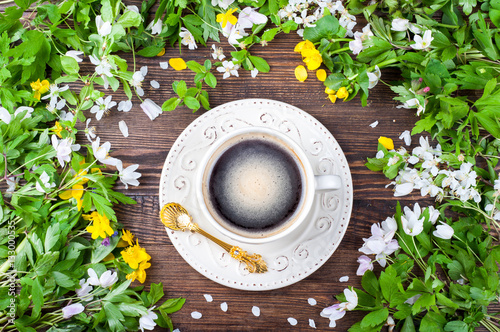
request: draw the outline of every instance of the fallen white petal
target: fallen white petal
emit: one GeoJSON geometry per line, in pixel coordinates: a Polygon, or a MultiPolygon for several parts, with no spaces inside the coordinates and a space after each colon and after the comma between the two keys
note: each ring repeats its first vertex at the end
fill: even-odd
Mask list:
{"type": "Polygon", "coordinates": [[[179,332],[181,331],[177,328],[172,331],[173,332],[179,332]]]}
{"type": "Polygon", "coordinates": [[[298,323],[296,319],[292,317],[290,317],[286,320],[290,323],[290,325],[294,326],[298,324],[296,323],[298,323]]]}
{"type": "Polygon", "coordinates": [[[119,121],[119,128],[121,132],[124,137],[128,137],[129,135],[128,127],[124,120],[120,120],[122,121],[119,121]]]}
{"type": "Polygon", "coordinates": [[[374,122],[369,125],[371,128],[375,128],[379,123],[380,122],[376,121],[374,122]]]}
{"type": "Polygon", "coordinates": [[[349,280],[349,276],[344,276],[340,278],[339,281],[342,282],[347,282],[349,280]]]}
{"type": "Polygon", "coordinates": [[[313,328],[316,328],[316,325],[314,320],[313,319],[309,319],[309,326],[313,328]]]}
{"type": "Polygon", "coordinates": [[[260,316],[260,308],[256,306],[254,306],[253,305],[252,310],[253,315],[257,317],[260,316]]]}
{"type": "Polygon", "coordinates": [[[317,304],[317,301],[313,298],[309,298],[308,301],[309,305],[313,306],[317,304]]]}
{"type": "Polygon", "coordinates": [[[226,302],[222,302],[224,303],[221,303],[220,307],[222,311],[227,312],[228,308],[228,304],[226,302]]]}
{"type": "Polygon", "coordinates": [[[200,312],[194,311],[191,313],[191,317],[194,319],[199,319],[203,316],[202,315],[200,312]]]}
{"type": "Polygon", "coordinates": [[[167,69],[169,65],[168,62],[159,62],[160,67],[163,69],[167,69]]]}
{"type": "Polygon", "coordinates": [[[160,85],[156,80],[152,80],[151,79],[150,84],[153,88],[157,89],[161,86],[160,85]]]}
{"type": "Polygon", "coordinates": [[[213,297],[209,294],[204,294],[204,296],[207,302],[211,302],[213,301],[213,297]]]}

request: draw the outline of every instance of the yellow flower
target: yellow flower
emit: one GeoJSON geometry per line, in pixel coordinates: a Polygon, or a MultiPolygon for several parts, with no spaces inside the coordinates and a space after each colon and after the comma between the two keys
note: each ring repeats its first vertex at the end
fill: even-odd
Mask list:
{"type": "Polygon", "coordinates": [[[237,25],[236,24],[238,20],[233,14],[237,9],[235,8],[231,9],[229,9],[224,13],[218,14],[216,18],[216,21],[220,23],[221,23],[222,28],[225,28],[228,22],[233,25],[237,25]]]}
{"type": "Polygon", "coordinates": [[[333,103],[335,103],[337,99],[337,96],[334,94],[329,94],[328,96],[329,100],[333,103]]]}
{"type": "MultiPolygon", "coordinates": [[[[83,186],[80,184],[74,184],[71,189],[66,190],[59,194],[59,197],[64,200],[68,200],[72,198],[75,198],[77,202],[77,206],[78,210],[80,210],[82,206],[83,202],[82,198],[84,191],[83,186]]],[[[108,224],[109,226],[109,222],[108,220],[108,224]]]]}
{"type": "Polygon", "coordinates": [[[329,95],[337,93],[336,92],[336,91],[331,89],[327,87],[325,89],[325,93],[329,95]]]}
{"type": "Polygon", "coordinates": [[[316,71],[316,75],[318,79],[319,80],[323,82],[326,80],[327,74],[325,70],[324,69],[320,69],[316,71]]]}
{"type": "Polygon", "coordinates": [[[302,65],[300,65],[295,68],[295,76],[300,82],[304,82],[307,79],[308,75],[306,70],[304,66],[302,65]]]}
{"type": "Polygon", "coordinates": [[[166,48],[162,48],[162,50],[156,55],[159,56],[163,56],[164,55],[166,50],[164,49],[166,48]]]}
{"type": "Polygon", "coordinates": [[[147,261],[151,259],[151,256],[147,253],[145,249],[140,247],[137,240],[136,245],[132,246],[129,247],[122,251],[121,250],[121,254],[125,262],[134,270],[138,268],[140,263],[144,261],[147,261]]]}
{"type": "Polygon", "coordinates": [[[115,257],[113,253],[109,253],[102,261],[104,262],[111,261],[115,259],[115,257]]]}
{"type": "Polygon", "coordinates": [[[131,232],[127,230],[123,230],[123,234],[121,238],[123,240],[127,242],[132,246],[133,244],[133,240],[134,236],[131,232]]]}
{"type": "Polygon", "coordinates": [[[55,128],[51,130],[60,138],[62,138],[61,132],[65,129],[60,125],[61,124],[57,121],[56,120],[54,128],[55,126],[55,128]]]}
{"type": "Polygon", "coordinates": [[[315,48],[314,44],[310,41],[309,40],[305,40],[305,41],[300,42],[295,46],[294,51],[294,52],[301,53],[301,55],[304,50],[308,50],[315,49],[315,48]]]}
{"type": "Polygon", "coordinates": [[[185,62],[182,58],[172,58],[168,60],[171,67],[178,71],[183,70],[187,68],[187,66],[185,62]]]}
{"type": "Polygon", "coordinates": [[[49,90],[50,84],[47,80],[44,80],[40,82],[40,79],[36,80],[38,81],[32,82],[30,84],[34,92],[34,98],[40,100],[42,94],[46,93],[49,90]]]}
{"type": "Polygon", "coordinates": [[[394,148],[394,143],[392,139],[390,138],[385,137],[381,136],[380,138],[379,136],[378,142],[388,150],[393,150],[394,148]]]}
{"type": "Polygon", "coordinates": [[[339,99],[344,99],[344,101],[348,98],[349,94],[346,88],[345,87],[341,87],[337,92],[336,94],[339,99]]]}
{"type": "Polygon", "coordinates": [[[305,62],[309,70],[315,70],[321,66],[322,62],[323,62],[322,57],[319,51],[315,49],[306,49],[301,52],[301,53],[304,58],[303,57],[304,64],[305,62]]]}
{"type": "Polygon", "coordinates": [[[126,279],[132,279],[132,281],[135,281],[137,279],[140,283],[144,283],[146,278],[146,274],[145,269],[149,268],[152,265],[148,262],[146,261],[142,261],[144,262],[141,262],[138,268],[138,269],[127,275],[126,274],[126,279]]]}
{"type": "Polygon", "coordinates": [[[87,227],[86,230],[91,233],[92,239],[96,239],[99,237],[103,238],[103,239],[107,237],[107,235],[111,236],[114,232],[112,228],[110,227],[109,223],[110,223],[109,219],[105,216],[98,213],[98,212],[94,211],[89,215],[83,215],[84,219],[93,221],[93,224],[87,227]]]}

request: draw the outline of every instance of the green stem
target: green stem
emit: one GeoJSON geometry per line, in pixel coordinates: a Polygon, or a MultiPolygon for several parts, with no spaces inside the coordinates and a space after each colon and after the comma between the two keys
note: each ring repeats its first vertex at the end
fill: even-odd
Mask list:
{"type": "MultiPolygon", "coordinates": [[[[10,260],[5,261],[0,267],[0,273],[4,273],[7,272],[7,271],[11,265],[11,264],[10,260]]],[[[17,255],[25,246],[28,238],[28,237],[26,236],[17,247],[15,251],[17,255]]]]}

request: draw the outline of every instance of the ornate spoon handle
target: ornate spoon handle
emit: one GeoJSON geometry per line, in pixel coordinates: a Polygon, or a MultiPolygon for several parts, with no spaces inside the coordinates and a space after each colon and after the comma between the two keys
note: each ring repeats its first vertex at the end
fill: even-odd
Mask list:
{"type": "Polygon", "coordinates": [[[246,264],[247,270],[251,273],[262,273],[267,272],[267,266],[261,255],[257,254],[250,255],[237,246],[233,246],[223,241],[222,241],[208,233],[199,227],[198,224],[191,222],[188,228],[204,236],[220,246],[230,254],[230,256],[237,260],[246,264]]]}

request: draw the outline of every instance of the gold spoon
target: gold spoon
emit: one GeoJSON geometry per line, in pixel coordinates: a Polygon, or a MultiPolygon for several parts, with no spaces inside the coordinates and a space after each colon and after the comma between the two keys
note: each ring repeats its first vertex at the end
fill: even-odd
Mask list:
{"type": "Polygon", "coordinates": [[[198,233],[213,241],[227,251],[230,255],[232,257],[246,264],[246,269],[251,273],[263,273],[267,271],[267,266],[261,255],[257,254],[250,255],[239,247],[228,244],[216,238],[199,227],[198,224],[193,222],[192,218],[184,207],[177,203],[167,203],[162,209],[160,213],[160,218],[163,224],[168,228],[174,230],[190,230],[198,233]]]}

